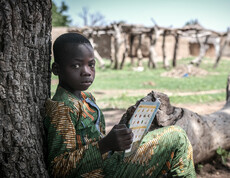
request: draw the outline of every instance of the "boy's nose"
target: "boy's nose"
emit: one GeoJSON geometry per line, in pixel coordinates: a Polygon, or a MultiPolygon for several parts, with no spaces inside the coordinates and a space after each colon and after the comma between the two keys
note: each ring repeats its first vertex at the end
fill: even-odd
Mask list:
{"type": "Polygon", "coordinates": [[[91,74],[91,72],[89,71],[91,71],[89,66],[84,66],[82,69],[82,75],[85,76],[90,76],[91,74]]]}

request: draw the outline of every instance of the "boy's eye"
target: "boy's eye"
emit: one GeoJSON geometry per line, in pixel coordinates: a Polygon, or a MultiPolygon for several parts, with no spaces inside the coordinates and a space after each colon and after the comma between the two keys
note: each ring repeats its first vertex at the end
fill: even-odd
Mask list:
{"type": "Polygon", "coordinates": [[[90,67],[94,68],[95,66],[95,64],[89,64],[90,67]]]}
{"type": "Polygon", "coordinates": [[[76,63],[75,68],[79,69],[77,68],[80,68],[80,66],[81,65],[77,64],[76,63]]]}

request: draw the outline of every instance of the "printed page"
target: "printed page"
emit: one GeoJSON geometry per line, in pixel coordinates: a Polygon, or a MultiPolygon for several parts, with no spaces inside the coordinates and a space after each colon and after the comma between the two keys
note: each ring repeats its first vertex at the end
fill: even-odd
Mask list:
{"type": "Polygon", "coordinates": [[[141,102],[135,111],[129,123],[129,128],[131,128],[134,135],[133,140],[133,142],[131,148],[125,151],[125,157],[131,155],[138,147],[140,143],[140,142],[146,133],[147,133],[150,126],[160,105],[160,101],[158,99],[154,102],[141,102]]]}

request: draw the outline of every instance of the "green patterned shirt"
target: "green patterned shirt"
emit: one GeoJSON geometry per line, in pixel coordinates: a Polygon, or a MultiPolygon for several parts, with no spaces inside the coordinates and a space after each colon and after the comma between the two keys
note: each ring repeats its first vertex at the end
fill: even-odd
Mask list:
{"type": "Polygon", "coordinates": [[[69,174],[70,172],[76,175],[81,175],[88,172],[101,168],[103,163],[103,159],[99,150],[98,145],[98,141],[102,138],[105,133],[105,124],[104,117],[102,113],[95,103],[95,99],[90,93],[86,92],[81,92],[82,100],[78,99],[76,96],[59,86],[52,100],[48,99],[46,103],[46,117],[44,121],[45,127],[47,131],[48,139],[47,137],[48,147],[48,156],[49,170],[52,175],[56,177],[62,177],[69,174]]]}

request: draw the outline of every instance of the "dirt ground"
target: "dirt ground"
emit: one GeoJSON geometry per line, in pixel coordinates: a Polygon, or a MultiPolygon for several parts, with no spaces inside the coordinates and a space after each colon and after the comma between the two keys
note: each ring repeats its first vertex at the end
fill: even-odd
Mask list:
{"type": "MultiPolygon", "coordinates": [[[[202,163],[198,165],[196,165],[197,178],[230,178],[230,159],[228,162],[229,166],[225,166],[221,164],[220,158],[216,156],[212,159],[204,163],[202,163]]],[[[199,114],[203,115],[212,113],[219,110],[220,109],[224,106],[225,102],[215,102],[217,103],[207,104],[179,104],[174,106],[185,108],[193,111],[199,114]]],[[[109,132],[114,125],[118,123],[120,119],[125,112],[125,110],[116,109],[114,110],[107,110],[103,111],[105,117],[106,123],[107,133],[109,132]]]]}

